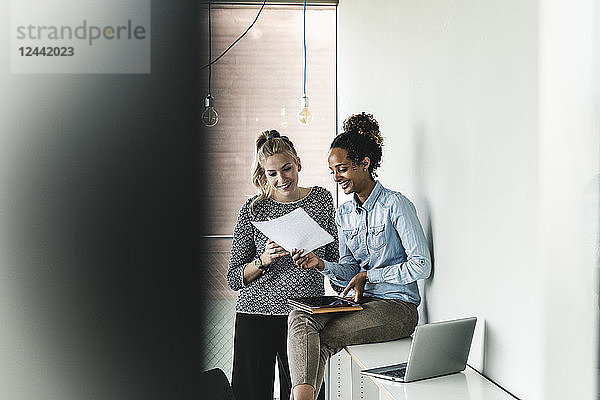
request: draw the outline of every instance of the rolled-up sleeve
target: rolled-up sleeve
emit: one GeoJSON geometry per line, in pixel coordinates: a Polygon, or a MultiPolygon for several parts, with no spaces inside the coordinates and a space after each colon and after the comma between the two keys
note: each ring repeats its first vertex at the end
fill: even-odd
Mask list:
{"type": "Polygon", "coordinates": [[[360,270],[360,266],[359,264],[352,254],[346,243],[345,237],[341,228],[338,214],[336,214],[335,221],[339,245],[338,244],[339,261],[332,261],[324,260],[324,270],[321,272],[335,285],[345,287],[349,282],[360,270]]]}
{"type": "Polygon", "coordinates": [[[333,204],[333,199],[331,194],[327,191],[327,212],[328,214],[326,231],[333,236],[334,240],[326,245],[324,261],[328,261],[337,262],[339,258],[338,233],[337,226],[335,220],[335,210],[333,204]]]}

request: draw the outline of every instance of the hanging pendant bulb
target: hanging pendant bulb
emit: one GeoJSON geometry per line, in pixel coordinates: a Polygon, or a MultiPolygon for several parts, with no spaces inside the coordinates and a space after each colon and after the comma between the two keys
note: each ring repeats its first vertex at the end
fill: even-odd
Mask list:
{"type": "Polygon", "coordinates": [[[219,119],[218,114],[213,105],[214,99],[209,93],[205,99],[205,109],[201,117],[203,124],[208,127],[212,127],[216,125],[219,119]]]}
{"type": "Polygon", "coordinates": [[[308,126],[311,123],[312,119],[312,114],[309,108],[309,103],[308,98],[305,94],[301,99],[301,108],[299,112],[297,114],[297,119],[300,124],[304,126],[308,126]]]}
{"type": "Polygon", "coordinates": [[[209,51],[208,64],[209,71],[208,76],[208,94],[205,99],[205,107],[204,111],[201,116],[202,123],[207,127],[212,127],[216,125],[219,119],[218,114],[214,108],[213,103],[214,99],[211,94],[212,62],[212,37],[211,14],[211,1],[209,0],[208,3],[208,47],[209,51]]]}

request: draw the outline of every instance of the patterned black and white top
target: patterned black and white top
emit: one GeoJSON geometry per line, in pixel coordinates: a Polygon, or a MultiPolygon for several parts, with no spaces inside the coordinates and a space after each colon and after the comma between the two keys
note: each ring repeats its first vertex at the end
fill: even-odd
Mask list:
{"type": "Polygon", "coordinates": [[[282,216],[301,206],[315,221],[336,239],[332,242],[313,251],[316,255],[324,260],[337,262],[339,253],[332,195],[329,191],[316,185],[304,198],[295,202],[283,203],[267,198],[255,204],[254,213],[250,212],[250,204],[256,196],[248,199],[240,209],[235,227],[227,276],[228,285],[234,290],[240,290],[236,305],[236,311],[242,313],[273,315],[287,315],[291,310],[286,300],[291,297],[302,297],[324,295],[324,276],[315,269],[304,270],[296,266],[289,255],[275,259],[266,272],[245,286],[243,280],[243,270],[246,265],[264,252],[268,238],[252,225],[250,221],[264,221],[282,216]]]}

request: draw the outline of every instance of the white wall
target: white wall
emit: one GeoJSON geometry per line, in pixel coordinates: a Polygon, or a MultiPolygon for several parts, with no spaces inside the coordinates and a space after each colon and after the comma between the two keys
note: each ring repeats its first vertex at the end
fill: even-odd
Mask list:
{"type": "Polygon", "coordinates": [[[340,122],[351,113],[371,111],[379,121],[386,141],[380,177],[383,185],[405,193],[415,202],[434,249],[434,276],[425,283],[426,314],[431,321],[476,314],[482,322],[476,344],[483,354],[471,360],[483,373],[519,397],[528,399],[595,398],[595,274],[592,246],[595,227],[583,229],[584,189],[598,171],[597,81],[592,68],[594,56],[592,37],[597,20],[592,1],[572,4],[565,1],[543,2],[516,0],[489,3],[476,0],[434,1],[341,0],[339,5],[338,86],[340,122]]]}

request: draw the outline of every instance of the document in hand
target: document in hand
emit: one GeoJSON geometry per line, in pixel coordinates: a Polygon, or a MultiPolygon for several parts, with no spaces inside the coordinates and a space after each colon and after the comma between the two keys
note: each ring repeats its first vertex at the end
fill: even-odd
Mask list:
{"type": "Polygon", "coordinates": [[[291,212],[278,218],[269,221],[253,222],[251,223],[266,236],[288,251],[295,249],[304,249],[305,254],[334,241],[333,236],[327,232],[315,221],[309,216],[303,208],[300,207],[291,212]]]}
{"type": "Polygon", "coordinates": [[[315,296],[317,297],[293,298],[288,299],[288,302],[292,308],[312,314],[326,313],[348,311],[354,311],[363,310],[362,306],[351,299],[338,296],[315,296]]]}

